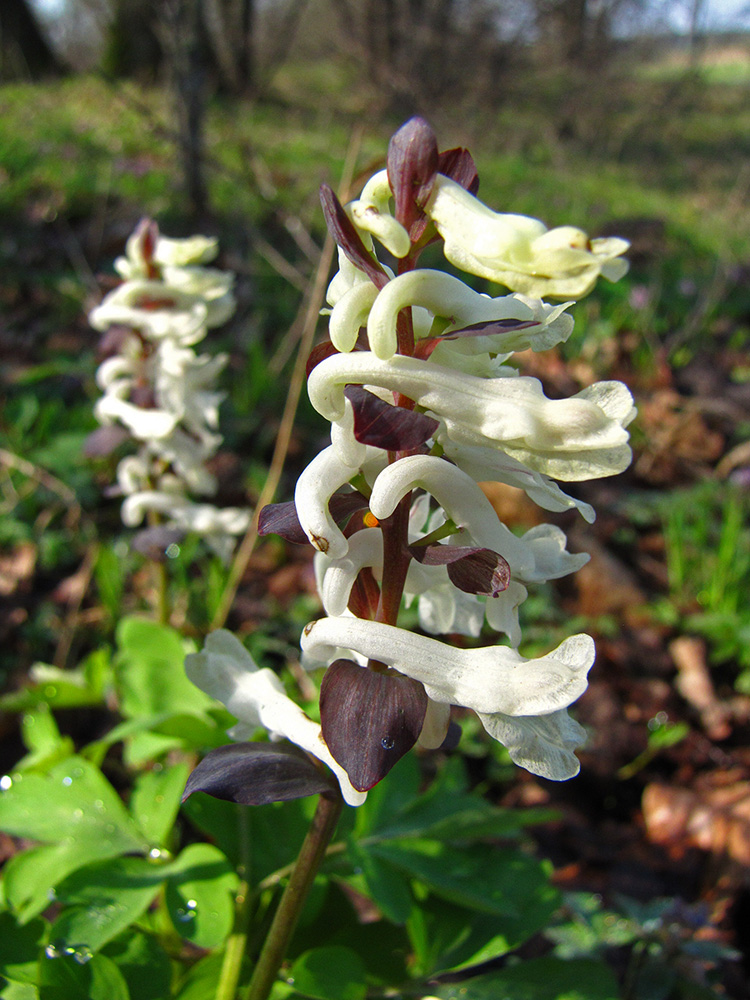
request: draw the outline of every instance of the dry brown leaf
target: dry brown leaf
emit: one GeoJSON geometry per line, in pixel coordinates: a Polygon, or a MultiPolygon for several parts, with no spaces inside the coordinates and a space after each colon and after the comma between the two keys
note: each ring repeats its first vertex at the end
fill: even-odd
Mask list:
{"type": "Polygon", "coordinates": [[[669,650],[678,672],[676,682],[676,686],[680,694],[699,712],[702,725],[711,740],[724,740],[731,734],[730,710],[717,698],[707,663],[706,643],[697,637],[681,636],[670,643],[669,650]]]}
{"type": "Polygon", "coordinates": [[[645,436],[646,444],[635,465],[635,470],[639,477],[653,483],[668,483],[683,474],[712,463],[721,456],[724,446],[723,435],[709,429],[697,407],[688,399],[668,388],[653,393],[649,398],[639,401],[639,424],[645,436]]]}
{"type": "Polygon", "coordinates": [[[645,610],[647,599],[643,591],[639,588],[634,575],[625,565],[592,537],[588,535],[581,542],[581,548],[589,552],[591,560],[577,572],[574,578],[578,593],[577,612],[589,616],[597,616],[607,614],[616,615],[632,625],[642,624],[647,617],[645,610]]]}
{"type": "Polygon", "coordinates": [[[679,854],[689,847],[696,847],[708,852],[727,857],[742,865],[750,865],[750,783],[746,780],[731,780],[731,774],[713,772],[691,788],[680,788],[659,783],[653,783],[647,786],[643,793],[642,809],[648,835],[653,842],[667,846],[679,854]]]}
{"type": "Polygon", "coordinates": [[[31,543],[20,543],[10,553],[0,555],[0,596],[6,597],[12,595],[25,582],[31,579],[35,567],[37,552],[36,546],[31,543]]]}

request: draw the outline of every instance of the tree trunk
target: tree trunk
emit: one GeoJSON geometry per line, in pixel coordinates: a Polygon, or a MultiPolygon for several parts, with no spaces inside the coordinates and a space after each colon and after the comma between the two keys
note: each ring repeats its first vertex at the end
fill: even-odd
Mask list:
{"type": "Polygon", "coordinates": [[[0,0],[0,80],[25,79],[38,79],[42,77],[60,75],[63,71],[60,63],[41,30],[31,8],[26,0],[0,0]]]}

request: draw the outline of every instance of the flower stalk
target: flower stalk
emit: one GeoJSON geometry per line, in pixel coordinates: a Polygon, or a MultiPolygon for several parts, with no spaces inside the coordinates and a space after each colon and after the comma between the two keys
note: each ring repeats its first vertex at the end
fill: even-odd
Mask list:
{"type": "Polygon", "coordinates": [[[209,634],[203,651],[186,657],[186,671],[193,682],[225,705],[238,721],[228,734],[236,743],[213,750],[197,765],[186,788],[251,805],[320,793],[319,805],[253,973],[248,1000],[265,1000],[277,975],[301,908],[345,803],[356,806],[410,749],[448,747],[452,705],[475,710],[488,736],[505,745],[513,762],[544,778],[563,781],[576,775],[585,732],[567,711],[586,688],[595,653],[592,637],[572,634],[543,656],[522,655],[519,608],[531,588],[578,570],[589,557],[568,551],[565,533],[555,524],[538,524],[520,536],[503,523],[481,485],[492,481],[521,489],[545,511],[577,511],[591,523],[594,509],[557,485],[616,474],[630,463],[627,426],[634,416],[632,396],[618,381],[590,384],[568,399],[549,399],[538,379],[523,376],[508,362],[517,351],[543,351],[568,340],[574,324],[566,310],[602,276],[615,281],[626,272],[624,239],[594,239],[571,225],[548,230],[540,220],[493,212],[476,199],[478,177],[471,155],[461,148],[439,152],[433,131],[423,119],[411,119],[391,139],[386,167],[367,182],[359,197],[344,207],[325,185],[320,197],[329,230],[338,247],[338,271],[327,288],[330,340],[312,349],[308,362],[308,394],[313,407],[331,423],[331,443],[313,459],[298,479],[292,503],[269,504],[258,516],[259,534],[276,533],[294,543],[308,541],[316,550],[315,571],[325,616],[306,625],[300,641],[304,668],[322,671],[319,726],[290,700],[274,672],[258,667],[236,638],[222,630],[209,634]],[[417,266],[423,249],[438,242],[453,267],[508,288],[506,295],[479,293],[460,277],[417,266]],[[420,629],[412,632],[399,624],[401,608],[416,602],[420,629]],[[397,260],[394,271],[376,255],[378,244],[397,260]],[[457,644],[434,637],[458,634],[481,642],[457,644]],[[254,741],[259,726],[268,730],[272,743],[254,741]],[[313,757],[329,766],[327,778],[313,757]],[[566,300],[551,305],[542,296],[566,300]]]}
{"type": "Polygon", "coordinates": [[[315,877],[336,829],[343,806],[343,799],[337,790],[320,795],[314,816],[280,901],[267,936],[253,972],[246,1000],[267,1000],[282,964],[293,933],[315,877]]]}

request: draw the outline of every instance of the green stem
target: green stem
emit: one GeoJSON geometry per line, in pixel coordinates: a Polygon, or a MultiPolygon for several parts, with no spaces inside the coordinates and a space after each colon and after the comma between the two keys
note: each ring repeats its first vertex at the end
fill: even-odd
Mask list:
{"type": "Polygon", "coordinates": [[[282,964],[301,911],[321,862],[336,828],[342,810],[343,802],[340,793],[331,792],[320,796],[315,814],[279,904],[253,973],[246,1000],[267,1000],[282,964]]]}
{"type": "Polygon", "coordinates": [[[253,896],[249,883],[250,874],[249,867],[249,824],[246,806],[238,806],[238,821],[241,850],[241,879],[235,899],[236,910],[233,930],[227,941],[220,975],[215,995],[215,1000],[236,1000],[243,959],[247,949],[247,940],[253,901],[253,896]]]}
{"type": "Polygon", "coordinates": [[[167,567],[165,563],[156,561],[154,564],[156,596],[156,609],[157,619],[160,624],[169,625],[171,614],[171,609],[169,595],[169,577],[167,567]]]}

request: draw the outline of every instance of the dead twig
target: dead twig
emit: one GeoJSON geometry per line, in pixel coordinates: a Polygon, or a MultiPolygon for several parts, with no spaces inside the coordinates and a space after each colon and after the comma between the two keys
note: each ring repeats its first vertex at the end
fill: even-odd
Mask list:
{"type": "MultiPolygon", "coordinates": [[[[238,587],[246,570],[258,539],[258,517],[263,507],[274,499],[280,480],[290,441],[300,397],[305,381],[306,363],[311,347],[334,253],[334,242],[328,234],[321,253],[315,275],[292,327],[296,327],[300,317],[304,317],[297,355],[269,471],[259,498],[251,525],[242,541],[231,566],[225,588],[211,624],[212,629],[221,628],[226,620],[238,587]]],[[[362,133],[359,129],[352,138],[348,149],[340,186],[341,199],[346,201],[361,140],[362,133]]]]}

